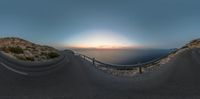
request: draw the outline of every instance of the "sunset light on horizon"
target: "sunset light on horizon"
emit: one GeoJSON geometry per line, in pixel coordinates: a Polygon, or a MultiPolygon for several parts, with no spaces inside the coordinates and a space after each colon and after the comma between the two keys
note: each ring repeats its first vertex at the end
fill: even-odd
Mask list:
{"type": "Polygon", "coordinates": [[[19,37],[43,45],[49,45],[54,47],[58,49],[77,48],[89,48],[108,49],[131,48],[157,48],[161,49],[178,48],[182,46],[186,43],[190,41],[199,37],[200,33],[200,22],[199,3],[197,2],[173,0],[174,1],[161,0],[145,1],[124,0],[126,1],[117,0],[111,1],[105,0],[93,1],[95,0],[78,1],[52,1],[47,3],[46,1],[26,1],[26,0],[22,2],[16,1],[9,2],[8,0],[3,0],[0,4],[1,8],[2,6],[0,17],[0,37],[19,37]]]}
{"type": "Polygon", "coordinates": [[[69,45],[66,47],[73,48],[87,48],[104,49],[113,49],[130,48],[138,48],[139,46],[138,44],[134,43],[127,38],[122,35],[118,34],[120,33],[109,31],[101,30],[97,30],[95,31],[89,31],[81,33],[80,33],[77,35],[68,40],[69,41],[66,41],[71,43],[66,45],[69,45]]]}
{"type": "Polygon", "coordinates": [[[200,99],[200,0],[0,0],[0,80],[0,98],[27,99],[113,99],[200,99]]]}

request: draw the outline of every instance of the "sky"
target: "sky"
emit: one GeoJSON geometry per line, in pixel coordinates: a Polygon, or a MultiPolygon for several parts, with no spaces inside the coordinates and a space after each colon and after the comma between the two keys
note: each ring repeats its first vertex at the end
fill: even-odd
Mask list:
{"type": "Polygon", "coordinates": [[[82,47],[114,48],[123,47],[128,47],[169,48],[175,48],[183,46],[186,43],[193,39],[200,38],[200,0],[0,0],[0,37],[18,37],[40,44],[53,46],[57,48],[82,47]]]}

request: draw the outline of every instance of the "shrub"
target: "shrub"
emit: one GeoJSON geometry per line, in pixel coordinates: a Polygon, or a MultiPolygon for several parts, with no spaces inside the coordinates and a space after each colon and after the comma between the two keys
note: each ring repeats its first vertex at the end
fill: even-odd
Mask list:
{"type": "Polygon", "coordinates": [[[45,52],[41,52],[41,55],[47,57],[47,59],[50,59],[55,58],[59,56],[59,54],[55,52],[48,52],[50,53],[45,52]]]}
{"type": "Polygon", "coordinates": [[[34,61],[34,58],[32,57],[26,57],[26,60],[33,61],[34,61]]]}
{"type": "Polygon", "coordinates": [[[47,54],[47,57],[50,58],[55,58],[59,56],[59,54],[54,52],[51,52],[47,54]]]}
{"type": "Polygon", "coordinates": [[[17,59],[22,60],[26,60],[26,58],[22,56],[16,56],[17,59]]]}
{"type": "Polygon", "coordinates": [[[2,47],[1,50],[7,53],[9,53],[10,52],[8,48],[6,47],[2,47]]]}
{"type": "Polygon", "coordinates": [[[21,47],[17,46],[18,47],[8,47],[8,50],[13,53],[18,54],[22,54],[23,53],[23,49],[21,47]]]}

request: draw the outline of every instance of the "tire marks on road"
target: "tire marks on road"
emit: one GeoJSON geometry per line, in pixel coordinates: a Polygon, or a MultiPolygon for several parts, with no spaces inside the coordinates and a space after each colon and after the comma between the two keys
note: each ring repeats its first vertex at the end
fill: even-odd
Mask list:
{"type": "Polygon", "coordinates": [[[8,66],[2,62],[0,62],[1,65],[6,68],[16,73],[18,73],[24,75],[28,75],[28,73],[19,71],[8,66]]]}

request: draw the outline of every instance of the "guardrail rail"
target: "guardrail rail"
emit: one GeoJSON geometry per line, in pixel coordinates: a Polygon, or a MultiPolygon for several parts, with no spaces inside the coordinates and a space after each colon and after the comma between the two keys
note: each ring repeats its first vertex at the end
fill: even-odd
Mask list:
{"type": "Polygon", "coordinates": [[[159,63],[159,59],[160,60],[167,57],[171,54],[176,52],[178,50],[172,50],[174,51],[170,51],[168,54],[155,59],[147,62],[141,63],[130,65],[121,65],[113,64],[102,62],[94,58],[90,57],[89,56],[78,53],[76,53],[74,54],[84,59],[85,60],[86,60],[90,61],[93,65],[100,64],[100,65],[105,67],[107,68],[121,70],[131,70],[135,68],[138,68],[140,74],[144,73],[143,72],[143,68],[146,68],[156,64],[159,63]]]}

